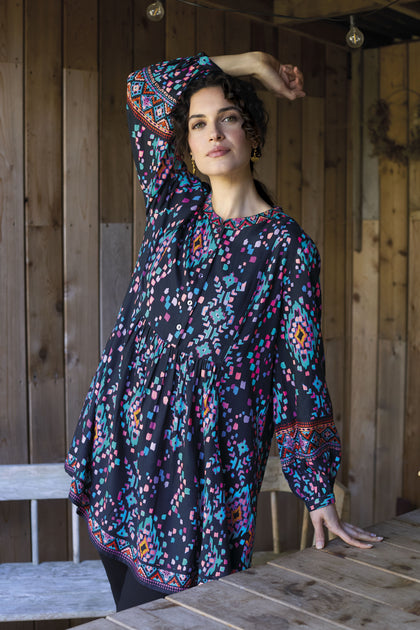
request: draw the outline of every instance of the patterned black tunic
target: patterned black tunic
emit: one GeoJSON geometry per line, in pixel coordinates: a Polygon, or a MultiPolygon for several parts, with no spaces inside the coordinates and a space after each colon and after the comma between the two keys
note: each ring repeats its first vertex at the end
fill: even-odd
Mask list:
{"type": "Polygon", "coordinates": [[[66,469],[73,478],[70,495],[87,521],[95,545],[130,565],[141,582],[165,592],[180,590],[249,567],[253,546],[257,500],[272,436],[275,429],[284,472],[292,489],[311,510],[333,502],[333,482],[339,462],[340,445],[332,419],[332,410],[325,382],[320,320],[319,256],[313,241],[279,207],[247,218],[223,220],[213,211],[210,191],[176,159],[171,142],[170,109],[190,79],[215,67],[207,57],[203,55],[164,63],[132,74],[128,81],[128,114],[134,156],[149,215],[144,238],[128,292],[87,396],[66,463],[66,469]]]}

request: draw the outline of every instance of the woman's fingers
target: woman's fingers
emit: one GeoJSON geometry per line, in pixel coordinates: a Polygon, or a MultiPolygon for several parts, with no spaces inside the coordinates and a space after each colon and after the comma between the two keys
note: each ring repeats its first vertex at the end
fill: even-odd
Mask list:
{"type": "Polygon", "coordinates": [[[321,549],[324,548],[325,544],[325,536],[324,532],[323,523],[322,521],[318,521],[317,524],[313,523],[314,527],[314,531],[315,545],[317,549],[321,549]]]}
{"type": "Polygon", "coordinates": [[[346,523],[340,523],[337,528],[331,528],[330,531],[334,534],[339,537],[345,542],[350,545],[360,548],[370,548],[374,545],[371,544],[375,541],[367,532],[365,532],[346,523]]]}
{"type": "Polygon", "coordinates": [[[315,542],[316,548],[320,549],[325,546],[325,539],[324,526],[333,534],[339,537],[347,544],[360,548],[371,548],[374,542],[379,542],[384,539],[382,537],[346,522],[341,522],[337,514],[334,504],[331,504],[325,507],[317,509],[310,513],[311,518],[314,528],[315,542]]]}
{"type": "Polygon", "coordinates": [[[296,97],[300,97],[305,96],[305,92],[303,90],[303,75],[297,66],[293,66],[286,64],[280,66],[279,73],[286,86],[294,93],[296,97]]]}
{"type": "Polygon", "coordinates": [[[303,76],[301,72],[297,67],[290,64],[280,64],[272,55],[263,54],[259,57],[260,63],[259,68],[256,75],[266,88],[278,96],[287,98],[291,100],[305,96],[303,89],[303,76]]]}
{"type": "Polygon", "coordinates": [[[383,537],[379,536],[374,533],[355,526],[349,523],[342,522],[342,526],[345,531],[350,535],[360,540],[364,541],[375,542],[379,542],[383,540],[383,537]]]}

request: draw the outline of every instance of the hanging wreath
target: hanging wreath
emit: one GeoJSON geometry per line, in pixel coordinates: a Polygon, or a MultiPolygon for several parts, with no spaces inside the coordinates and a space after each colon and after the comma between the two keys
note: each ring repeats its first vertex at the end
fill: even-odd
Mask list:
{"type": "Polygon", "coordinates": [[[420,103],[418,106],[414,125],[410,132],[410,137],[407,144],[400,144],[388,136],[391,120],[389,104],[383,99],[378,99],[369,109],[369,113],[367,125],[370,140],[374,148],[373,155],[382,156],[403,165],[407,165],[409,160],[420,160],[420,103]]]}

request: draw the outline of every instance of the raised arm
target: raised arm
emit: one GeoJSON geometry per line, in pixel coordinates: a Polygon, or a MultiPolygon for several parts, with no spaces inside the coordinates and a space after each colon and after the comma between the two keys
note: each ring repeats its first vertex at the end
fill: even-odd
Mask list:
{"type": "Polygon", "coordinates": [[[254,51],[241,54],[216,56],[211,58],[213,62],[217,65],[225,72],[234,76],[251,76],[258,79],[265,87],[279,97],[283,97],[290,100],[294,100],[305,96],[303,89],[303,76],[301,71],[295,66],[288,64],[282,64],[270,54],[258,51],[254,51]]]}
{"type": "Polygon", "coordinates": [[[215,67],[207,56],[201,54],[196,56],[166,61],[143,69],[133,73],[128,77],[127,90],[127,112],[133,155],[139,177],[148,209],[152,203],[158,203],[162,189],[170,180],[177,165],[177,161],[171,144],[172,134],[171,110],[188,83],[197,76],[206,74],[215,67]]]}

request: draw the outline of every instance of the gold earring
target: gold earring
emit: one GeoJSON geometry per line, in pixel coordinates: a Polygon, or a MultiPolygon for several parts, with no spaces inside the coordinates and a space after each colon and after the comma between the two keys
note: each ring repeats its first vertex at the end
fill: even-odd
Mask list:
{"type": "Polygon", "coordinates": [[[195,175],[196,173],[196,164],[194,159],[192,155],[192,153],[190,153],[192,166],[192,174],[195,175]]]}
{"type": "Polygon", "coordinates": [[[255,163],[260,159],[261,155],[259,148],[255,147],[252,149],[251,160],[254,164],[255,163]]]}

